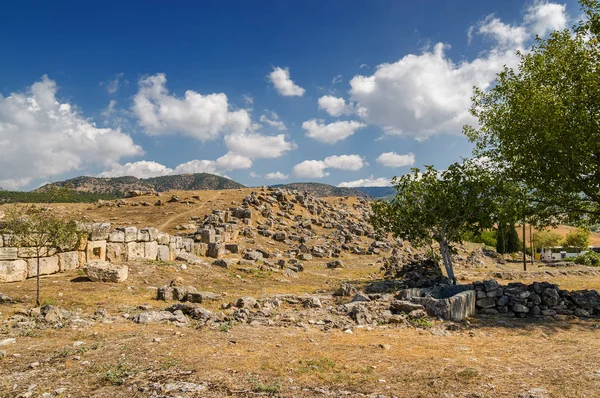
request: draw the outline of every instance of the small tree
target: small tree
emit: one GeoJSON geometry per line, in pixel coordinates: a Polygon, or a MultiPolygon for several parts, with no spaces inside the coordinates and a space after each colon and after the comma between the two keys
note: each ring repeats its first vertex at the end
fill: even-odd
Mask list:
{"type": "Polygon", "coordinates": [[[590,238],[590,232],[588,229],[578,228],[580,229],[573,230],[568,233],[565,238],[565,246],[583,249],[587,248],[589,246],[590,238]]]}
{"type": "Polygon", "coordinates": [[[497,242],[496,249],[499,254],[512,253],[518,253],[522,246],[522,243],[519,237],[514,223],[507,223],[509,224],[500,223],[498,226],[497,238],[497,242]]]}
{"type": "Polygon", "coordinates": [[[53,213],[49,209],[31,205],[12,209],[8,211],[0,227],[0,232],[11,236],[11,244],[20,248],[25,247],[32,248],[35,252],[37,259],[37,283],[36,304],[40,306],[40,257],[48,254],[51,248],[65,249],[71,249],[78,243],[79,235],[75,221],[67,221],[53,213]]]}
{"type": "Polygon", "coordinates": [[[560,246],[563,237],[559,234],[550,230],[543,230],[541,231],[535,231],[533,235],[533,239],[537,247],[542,248],[548,248],[556,246],[560,246]]]}
{"type": "Polygon", "coordinates": [[[475,232],[491,227],[494,202],[490,174],[472,162],[468,162],[461,164],[455,163],[444,171],[437,171],[429,166],[422,174],[419,169],[413,169],[412,173],[393,179],[396,191],[394,199],[390,202],[377,201],[373,203],[371,222],[379,235],[389,233],[407,240],[417,247],[425,245],[433,246],[433,241],[438,243],[442,260],[449,278],[455,282],[452,260],[453,244],[462,242],[462,237],[470,231],[475,232]]]}

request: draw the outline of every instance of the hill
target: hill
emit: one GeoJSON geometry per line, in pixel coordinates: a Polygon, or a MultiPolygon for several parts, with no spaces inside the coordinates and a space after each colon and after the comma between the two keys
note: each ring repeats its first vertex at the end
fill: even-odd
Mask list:
{"type": "Polygon", "coordinates": [[[396,191],[393,186],[382,186],[378,187],[357,187],[357,189],[369,195],[374,198],[386,198],[391,197],[395,195],[396,191]]]}
{"type": "Polygon", "coordinates": [[[352,196],[364,198],[372,198],[369,194],[357,188],[347,188],[337,187],[327,184],[308,182],[303,182],[301,183],[294,183],[273,185],[272,187],[289,189],[292,190],[297,190],[302,192],[306,191],[313,195],[318,197],[337,196],[352,196]]]}
{"type": "Polygon", "coordinates": [[[137,190],[146,191],[151,190],[161,192],[171,190],[210,190],[233,189],[243,188],[243,185],[229,179],[216,175],[205,173],[198,173],[196,174],[186,174],[157,177],[142,179],[130,176],[109,178],[101,178],[84,176],[58,182],[47,184],[33,191],[34,192],[45,192],[54,187],[67,187],[77,192],[83,193],[106,194],[119,197],[124,195],[126,191],[137,190]]]}

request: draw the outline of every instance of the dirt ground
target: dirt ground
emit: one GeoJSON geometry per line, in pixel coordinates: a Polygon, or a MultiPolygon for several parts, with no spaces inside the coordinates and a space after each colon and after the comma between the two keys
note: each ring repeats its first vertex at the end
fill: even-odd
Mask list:
{"type": "MultiPolygon", "coordinates": [[[[35,280],[0,285],[0,291],[18,302],[0,304],[0,344],[10,337],[16,340],[0,346],[0,397],[176,397],[243,397],[266,396],[295,397],[343,396],[422,397],[600,397],[600,319],[559,321],[506,319],[477,317],[451,326],[441,320],[419,327],[388,325],[322,330],[309,319],[300,319],[286,327],[234,324],[229,327],[176,326],[172,323],[140,325],[125,318],[150,308],[159,310],[170,304],[156,300],[156,289],[179,277],[199,290],[221,293],[221,300],[201,306],[215,312],[221,311],[221,305],[246,295],[260,298],[283,293],[301,295],[335,291],[343,281],[358,287],[383,277],[379,262],[383,256],[352,256],[345,254],[343,269],[326,269],[326,259],[305,261],[305,270],[294,279],[272,271],[194,266],[183,267],[181,262],[142,261],[129,263],[129,279],[121,284],[89,282],[78,270],[42,278],[42,300],[77,314],[86,321],[57,327],[15,329],[8,318],[32,309],[35,296],[35,280]],[[104,311],[109,316],[94,320],[95,312],[104,311]]],[[[195,205],[173,203],[163,207],[148,206],[98,207],[94,205],[59,205],[65,215],[125,225],[156,226],[169,233],[193,216],[202,216],[211,210],[239,202],[249,190],[203,192],[195,205]]],[[[514,262],[502,265],[487,260],[482,266],[457,267],[459,281],[487,280],[496,271],[519,271],[522,265],[514,262]]],[[[600,289],[600,276],[563,275],[543,278],[566,289],[600,289]]],[[[126,199],[126,201],[158,200],[153,197],[126,199]]],[[[179,192],[183,199],[197,193],[179,192]]],[[[163,194],[161,199],[168,200],[173,193],[163,194]]],[[[546,270],[537,263],[531,269],[546,270]]],[[[499,280],[504,284],[514,281],[499,280]]]]}

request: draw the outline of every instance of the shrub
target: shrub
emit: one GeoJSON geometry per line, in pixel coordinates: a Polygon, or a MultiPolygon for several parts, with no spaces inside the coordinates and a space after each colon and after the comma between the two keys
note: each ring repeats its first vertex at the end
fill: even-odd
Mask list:
{"type": "Polygon", "coordinates": [[[592,251],[589,251],[584,254],[576,257],[573,261],[577,264],[588,266],[600,267],[600,254],[597,253],[592,251]]]}

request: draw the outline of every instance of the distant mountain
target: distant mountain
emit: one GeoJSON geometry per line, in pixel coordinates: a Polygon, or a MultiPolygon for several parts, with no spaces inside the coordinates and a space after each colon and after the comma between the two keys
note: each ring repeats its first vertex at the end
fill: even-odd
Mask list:
{"type": "Polygon", "coordinates": [[[357,187],[356,189],[366,193],[374,198],[385,198],[393,196],[397,193],[394,187],[388,186],[383,186],[379,187],[357,187]]]}
{"type": "Polygon", "coordinates": [[[315,196],[321,197],[330,196],[352,196],[366,198],[370,198],[370,195],[356,188],[348,188],[336,187],[331,185],[319,183],[305,182],[307,183],[295,183],[274,185],[271,187],[280,188],[284,188],[293,190],[297,190],[301,192],[308,192],[315,196]]]}
{"type": "Polygon", "coordinates": [[[100,194],[108,194],[116,196],[122,196],[128,191],[136,190],[141,191],[149,191],[151,190],[159,192],[171,190],[210,190],[233,189],[244,188],[245,186],[229,179],[216,175],[205,173],[199,173],[195,174],[188,174],[174,175],[142,179],[130,176],[123,177],[105,178],[90,177],[84,176],[58,182],[47,184],[33,191],[34,192],[44,192],[54,187],[67,187],[77,192],[93,193],[100,194]]]}

